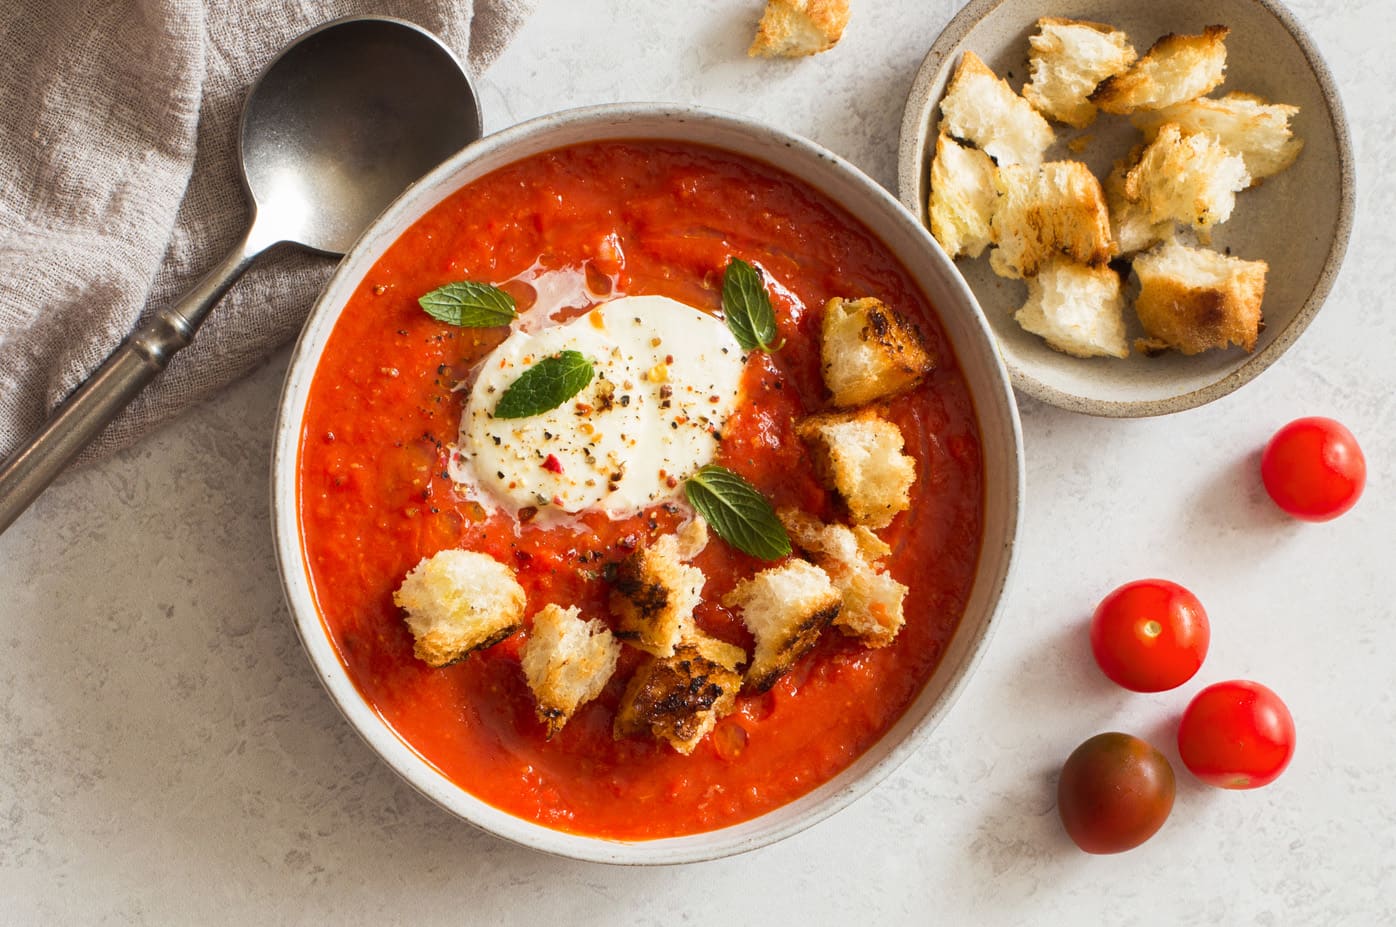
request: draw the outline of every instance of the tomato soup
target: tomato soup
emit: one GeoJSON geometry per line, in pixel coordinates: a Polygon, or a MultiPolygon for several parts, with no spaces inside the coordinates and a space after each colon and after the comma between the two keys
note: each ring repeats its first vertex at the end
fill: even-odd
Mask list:
{"type": "MultiPolygon", "coordinates": [[[[359,285],[331,332],[310,391],[299,457],[299,506],[306,566],[324,625],[360,694],[407,744],[451,781],[496,808],[562,831],[620,839],[652,839],[705,831],[748,820],[805,794],[845,769],[897,721],[935,669],[967,603],[981,546],[983,483],[978,428],[969,392],[932,306],[875,235],[822,194],[772,166],[692,144],[635,141],[579,145],[532,156],[476,180],[439,204],[394,243],[359,285]],[[875,296],[917,322],[939,363],[919,387],[889,402],[885,415],[900,426],[918,469],[910,508],[879,534],[893,547],[887,569],[907,587],[904,629],[889,647],[873,650],[829,628],[812,651],[765,694],[745,695],[689,757],[660,741],[612,736],[617,704],[641,655],[628,647],[606,689],[548,741],[520,666],[521,632],[454,665],[435,670],[418,660],[393,592],[419,560],[449,547],[481,551],[512,567],[527,594],[529,615],[550,602],[608,621],[607,565],[684,521],[688,513],[669,503],[620,520],[587,513],[564,525],[520,524],[465,497],[448,475],[470,371],[509,331],[449,327],[425,315],[416,300],[444,283],[468,279],[502,285],[527,305],[531,293],[516,280],[540,269],[580,269],[599,287],[630,295],[661,295],[718,314],[723,269],[733,255],[760,265],[769,276],[783,346],[774,353],[752,352],[743,372],[743,401],[722,429],[717,462],[739,471],[779,507],[792,505],[831,520],[835,509],[792,425],[828,405],[818,359],[820,310],[829,298],[875,296]]],[[[715,537],[694,561],[708,579],[695,618],[701,630],[750,650],[752,640],[738,616],[717,603],[736,583],[766,566],[715,537]]]]}

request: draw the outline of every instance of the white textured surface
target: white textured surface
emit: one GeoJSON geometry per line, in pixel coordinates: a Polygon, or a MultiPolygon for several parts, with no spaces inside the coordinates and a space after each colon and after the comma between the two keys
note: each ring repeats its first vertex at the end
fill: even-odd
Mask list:
{"type": "MultiPolygon", "coordinates": [[[[270,548],[267,455],[284,354],[225,396],[192,412],[122,456],[66,477],[0,540],[0,921],[7,923],[674,923],[681,914],[722,923],[778,922],[793,911],[814,924],[1382,924],[1396,921],[1396,710],[1391,667],[1396,644],[1392,459],[1396,457],[1396,314],[1393,310],[1396,182],[1389,169],[1396,8],[1387,0],[1294,3],[1333,68],[1346,104],[1358,159],[1360,207],[1346,266],[1324,310],[1293,350],[1257,381],[1209,407],[1154,421],[1098,421],[1024,401],[1029,495],[1020,569],[1005,622],[960,703],[927,746],[871,795],[813,830],[754,855],[675,870],[625,870],[553,860],[481,835],[422,800],[362,747],[313,679],[282,604],[270,548]],[[1151,738],[1176,760],[1172,726],[1189,696],[1208,681],[1255,677],[1287,698],[1300,730],[1295,763],[1271,788],[1237,795],[1202,788],[1179,767],[1179,798],[1166,828],[1145,847],[1120,857],[1086,858],[1063,837],[1054,810],[1055,769],[1077,743],[1100,730],[1123,729],[1151,738]],[[1171,694],[1136,696],[1109,685],[1092,666],[1082,626],[1096,600],[1119,581],[1159,573],[1191,586],[1213,616],[1213,650],[1197,680],[1171,694]],[[1342,418],[1365,445],[1370,471],[1368,492],[1353,513],[1325,526],[1294,524],[1274,510],[1259,484],[1255,455],[1273,428],[1303,413],[1342,418]]],[[[735,0],[686,4],[551,0],[482,82],[488,129],[568,106],[617,100],[674,99],[743,111],[817,139],[891,186],[901,105],[916,65],[956,3],[856,0],[848,37],[833,53],[801,62],[749,62],[742,54],[760,3],[735,0]]]]}

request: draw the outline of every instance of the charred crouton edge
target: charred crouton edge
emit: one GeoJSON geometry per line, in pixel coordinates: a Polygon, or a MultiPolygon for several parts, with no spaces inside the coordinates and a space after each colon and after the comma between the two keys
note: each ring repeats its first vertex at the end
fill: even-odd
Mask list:
{"type": "Polygon", "coordinates": [[[838,615],[841,605],[841,596],[824,570],[804,560],[795,559],[762,571],[739,583],[722,601],[727,607],[740,609],[742,620],[757,642],[746,678],[746,687],[753,692],[765,692],[806,653],[815,645],[821,632],[838,615]]]}
{"type": "Polygon", "coordinates": [[[521,664],[527,683],[535,698],[537,719],[547,726],[549,740],[561,730],[580,706],[599,695],[615,670],[622,648],[602,622],[581,620],[576,606],[565,609],[550,603],[534,615],[532,626],[521,653],[521,664]]]}
{"type": "Polygon", "coordinates": [[[472,651],[492,646],[521,628],[526,596],[511,569],[483,553],[459,550],[444,550],[423,560],[409,572],[393,595],[394,604],[406,611],[405,621],[415,640],[414,654],[432,667],[442,667],[462,659],[472,651]]]}
{"type": "Polygon", "coordinates": [[[1127,70],[1107,78],[1089,95],[1088,100],[1103,111],[1114,114],[1128,114],[1140,110],[1155,110],[1202,96],[1221,84],[1225,77],[1226,57],[1225,40],[1230,31],[1224,26],[1209,26],[1199,35],[1167,35],[1161,38],[1127,70]]]}
{"type": "Polygon", "coordinates": [[[908,589],[877,566],[890,552],[888,545],[866,528],[824,523],[809,514],[788,507],[778,513],[793,542],[827,573],[842,597],[842,606],[832,623],[846,635],[857,638],[867,646],[876,648],[886,646],[894,640],[904,623],[903,601],[908,589]]]}
{"type": "Polygon", "coordinates": [[[910,489],[916,477],[915,459],[903,452],[903,436],[897,425],[882,418],[875,408],[866,407],[853,412],[827,412],[808,417],[796,423],[795,432],[812,449],[815,468],[825,486],[834,491],[845,504],[853,521],[875,529],[887,526],[897,514],[910,506],[910,489]]]}
{"type": "Polygon", "coordinates": [[[834,298],[825,305],[821,333],[821,357],[823,378],[833,397],[834,404],[845,409],[903,392],[913,387],[935,367],[935,361],[926,348],[922,334],[913,322],[876,299],[870,297],[854,300],[834,298]]]}
{"type": "Polygon", "coordinates": [[[672,655],[667,657],[648,656],[635,672],[622,698],[614,721],[613,734],[617,739],[631,735],[648,735],[666,741],[680,754],[690,755],[697,745],[714,727],[719,719],[732,712],[742,679],[737,667],[747,659],[742,649],[694,631],[677,644],[672,655]]]}
{"type": "Polygon", "coordinates": [[[1023,89],[1023,96],[1045,115],[1076,128],[1084,128],[1096,119],[1097,107],[1086,99],[1101,81],[1124,70],[1136,60],[1137,55],[1124,32],[1105,24],[1051,17],[1038,19],[1038,32],[1029,38],[1031,80],[1023,89]]]}
{"type": "MultiPolygon", "coordinates": [[[[682,563],[680,557],[680,539],[672,535],[664,535],[646,547],[633,552],[617,565],[611,579],[610,608],[617,621],[615,635],[621,639],[658,657],[668,657],[691,624],[693,610],[700,600],[705,578],[700,569],[682,563]]],[[[694,544],[686,540],[682,546],[691,550],[694,544]]]]}

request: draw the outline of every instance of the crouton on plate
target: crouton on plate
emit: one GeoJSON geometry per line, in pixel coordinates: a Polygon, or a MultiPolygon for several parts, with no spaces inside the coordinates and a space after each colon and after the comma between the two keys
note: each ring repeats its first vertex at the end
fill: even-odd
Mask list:
{"type": "Polygon", "coordinates": [[[1106,113],[1127,114],[1142,110],[1159,109],[1202,96],[1221,84],[1225,77],[1226,55],[1225,40],[1229,31],[1225,26],[1209,26],[1199,35],[1168,35],[1161,38],[1125,72],[1106,78],[1091,94],[1088,100],[1106,113]]]}
{"type": "Polygon", "coordinates": [[[1137,112],[1130,119],[1152,142],[1164,125],[1174,124],[1186,133],[1206,133],[1216,138],[1227,150],[1241,156],[1253,186],[1261,180],[1285,170],[1296,160],[1303,147],[1303,141],[1293,136],[1288,122],[1300,111],[1296,106],[1269,103],[1262,98],[1248,93],[1232,92],[1218,99],[1202,98],[1169,106],[1160,110],[1137,112]]]}
{"type": "Polygon", "coordinates": [[[971,51],[965,51],[941,104],[944,129],[957,138],[967,141],[986,153],[1000,165],[1018,163],[1034,166],[1041,163],[1044,151],[1054,142],[1055,135],[1047,121],[1025,100],[1016,93],[971,51]]]}
{"type": "Polygon", "coordinates": [[[802,57],[822,52],[831,48],[840,40],[849,20],[850,13],[848,0],[769,0],[748,53],[752,57],[802,57]]]}
{"type": "Polygon", "coordinates": [[[460,550],[444,550],[420,562],[409,572],[393,595],[394,604],[406,611],[406,623],[415,640],[414,654],[432,667],[443,667],[464,658],[469,652],[494,645],[522,627],[525,593],[510,568],[483,553],[460,550]]]}
{"type": "Polygon", "coordinates": [[[1124,32],[1105,24],[1052,17],[1038,19],[1038,32],[1029,38],[1031,81],[1023,87],[1023,96],[1044,115],[1076,128],[1085,128],[1096,118],[1097,107],[1087,99],[1101,81],[1122,71],[1136,60],[1137,54],[1124,32]]]}
{"type": "Polygon", "coordinates": [[[1236,193],[1250,185],[1250,179],[1242,158],[1226,149],[1212,136],[1205,133],[1183,134],[1177,125],[1169,124],[1160,128],[1153,142],[1144,149],[1137,164],[1126,173],[1123,190],[1126,198],[1143,206],[1151,222],[1177,222],[1190,225],[1205,238],[1213,226],[1227,220],[1234,209],[1236,193]]]}
{"type": "Polygon", "coordinates": [[[1147,204],[1130,200],[1125,191],[1125,180],[1130,169],[1137,164],[1144,147],[1138,145],[1129,158],[1117,162],[1103,184],[1110,216],[1111,228],[1117,254],[1122,257],[1129,257],[1173,235],[1174,223],[1170,220],[1154,222],[1147,204]]]}
{"type": "Polygon", "coordinates": [[[1057,161],[1034,167],[1009,165],[999,169],[1000,200],[994,214],[993,227],[998,247],[990,254],[990,264],[995,273],[1010,278],[1030,277],[1037,273],[1039,266],[1061,253],[1080,263],[1097,264],[1110,260],[1114,252],[1109,215],[1101,185],[1086,165],[1076,161],[1057,161]]]}
{"type": "Polygon", "coordinates": [[[1129,350],[1126,338],[1120,277],[1108,266],[1091,267],[1064,260],[1054,260],[1042,267],[1037,276],[1027,280],[1029,294],[1026,302],[1014,317],[1022,328],[1041,337],[1054,349],[1078,357],[1127,357],[1129,350]]]}
{"type": "Polygon", "coordinates": [[[903,601],[908,589],[877,566],[890,552],[890,547],[867,528],[861,526],[849,527],[839,524],[825,524],[813,516],[795,509],[780,510],[779,516],[795,544],[828,574],[841,596],[841,607],[833,622],[845,635],[857,638],[870,647],[885,647],[893,641],[904,623],[903,601]]]}
{"type": "Polygon", "coordinates": [[[1249,352],[1254,349],[1262,318],[1261,308],[1268,265],[1263,261],[1247,261],[1205,249],[1188,247],[1169,242],[1136,258],[1133,265],[1141,286],[1134,308],[1145,331],[1156,343],[1190,354],[1235,344],[1249,352]]]}
{"type": "Polygon", "coordinates": [[[533,617],[532,626],[521,652],[521,662],[526,681],[535,698],[537,718],[547,726],[549,740],[564,727],[578,707],[598,696],[615,670],[621,651],[620,644],[601,621],[581,619],[575,606],[564,609],[549,603],[533,617]]]}
{"type": "Polygon", "coordinates": [[[778,566],[765,569],[740,582],[724,597],[723,605],[740,610],[742,620],[755,639],[755,650],[746,677],[746,687],[755,692],[766,691],[816,644],[820,634],[840,612],[841,596],[824,570],[804,560],[792,559],[778,566]]]}
{"type": "Polygon", "coordinates": [[[931,166],[929,211],[932,234],[952,259],[965,255],[977,258],[992,241],[991,221],[998,194],[995,181],[996,168],[992,160],[982,151],[962,145],[942,131],[937,138],[935,156],[931,166]]]}
{"type": "Polygon", "coordinates": [[[823,378],[836,406],[851,407],[897,394],[913,387],[934,368],[934,363],[915,324],[877,299],[871,297],[856,300],[832,299],[826,304],[821,329],[821,357],[823,378]]]}
{"type": "Polygon", "coordinates": [[[796,423],[796,433],[813,451],[815,466],[825,486],[834,491],[845,504],[854,523],[876,529],[888,526],[896,514],[910,507],[910,488],[916,477],[916,460],[903,452],[904,442],[899,426],[881,417],[875,409],[864,408],[853,412],[829,412],[810,416],[796,423]]]}
{"type": "Polygon", "coordinates": [[[679,539],[673,535],[664,535],[645,547],[635,551],[617,564],[611,582],[610,608],[617,620],[615,635],[630,644],[660,657],[672,656],[676,644],[691,624],[694,607],[700,602],[705,579],[702,571],[681,561],[679,539]]]}
{"type": "Polygon", "coordinates": [[[722,717],[732,712],[743,680],[737,667],[746,660],[745,650],[696,632],[677,644],[673,655],[666,657],[649,656],[635,671],[620,702],[613,726],[614,737],[644,734],[666,741],[680,754],[689,755],[722,717]]]}

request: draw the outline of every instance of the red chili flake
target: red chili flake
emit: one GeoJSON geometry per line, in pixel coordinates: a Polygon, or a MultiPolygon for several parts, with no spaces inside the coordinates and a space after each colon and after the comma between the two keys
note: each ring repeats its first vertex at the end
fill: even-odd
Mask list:
{"type": "Polygon", "coordinates": [[[560,474],[563,472],[563,466],[555,454],[549,454],[543,462],[542,467],[547,471],[560,474]]]}
{"type": "Polygon", "coordinates": [[[521,550],[514,550],[514,557],[521,566],[526,566],[533,560],[533,556],[531,553],[521,550]]]}

